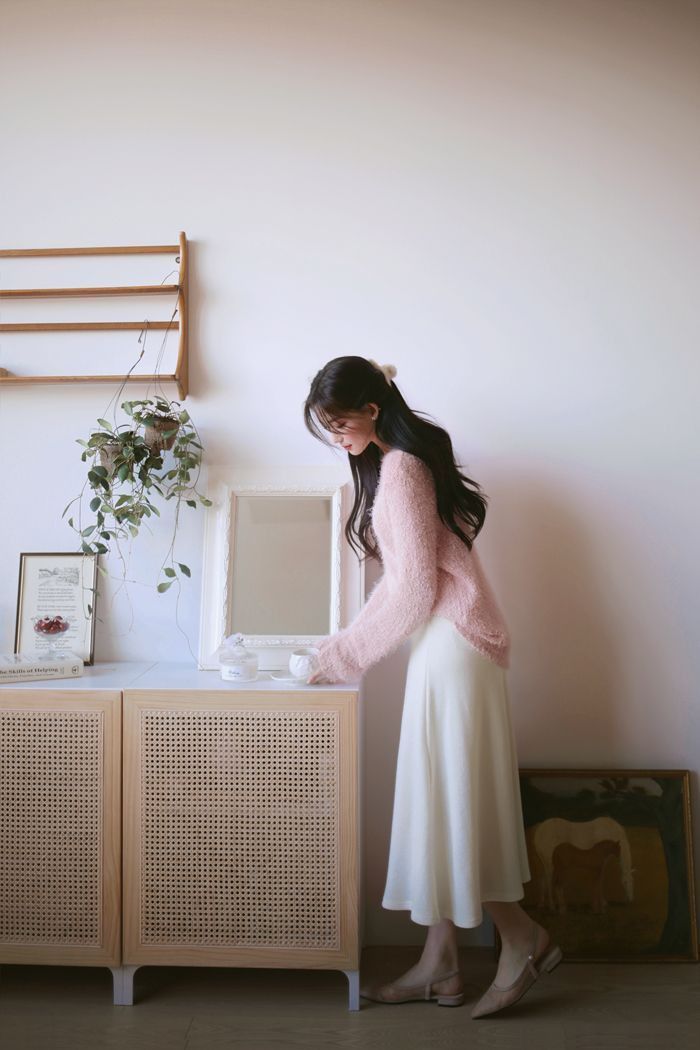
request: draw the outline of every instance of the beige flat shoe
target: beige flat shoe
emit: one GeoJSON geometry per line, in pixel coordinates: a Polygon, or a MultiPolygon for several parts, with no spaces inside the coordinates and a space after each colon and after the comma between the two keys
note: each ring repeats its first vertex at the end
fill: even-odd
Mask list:
{"type": "Polygon", "coordinates": [[[559,945],[552,945],[548,935],[544,948],[535,956],[538,927],[535,925],[533,948],[522,971],[513,983],[502,988],[493,982],[473,1008],[471,1014],[471,1018],[477,1018],[498,1012],[518,1001],[543,972],[551,972],[561,961],[563,956],[559,945]]]}
{"type": "Polygon", "coordinates": [[[360,989],[360,995],[364,998],[383,1003],[394,1004],[403,1003],[411,1001],[437,1001],[438,1005],[447,1006],[459,1006],[463,1004],[465,996],[464,990],[453,994],[436,993],[432,995],[432,985],[460,973],[458,968],[433,979],[426,983],[424,987],[401,988],[389,984],[378,987],[371,984],[360,989]]]}

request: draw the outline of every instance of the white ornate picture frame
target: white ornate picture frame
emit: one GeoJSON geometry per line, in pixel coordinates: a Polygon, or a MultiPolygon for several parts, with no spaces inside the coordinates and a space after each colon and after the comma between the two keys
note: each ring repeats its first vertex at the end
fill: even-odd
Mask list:
{"type": "MultiPolygon", "coordinates": [[[[205,511],[204,540],[198,666],[202,670],[219,669],[215,653],[226,636],[232,632],[231,613],[235,523],[237,500],[246,495],[305,497],[321,497],[330,500],[331,557],[329,605],[330,634],[351,621],[364,604],[364,568],[348,543],[343,531],[354,497],[352,479],[347,477],[347,471],[336,466],[306,467],[210,468],[207,491],[214,504],[205,511]]],[[[301,634],[245,634],[245,645],[259,654],[260,670],[287,669],[290,652],[295,648],[314,645],[325,635],[301,634]]]]}

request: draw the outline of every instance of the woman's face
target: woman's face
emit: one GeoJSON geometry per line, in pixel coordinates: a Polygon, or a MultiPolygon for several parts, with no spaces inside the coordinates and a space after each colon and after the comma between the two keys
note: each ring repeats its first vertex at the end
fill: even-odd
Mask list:
{"type": "Polygon", "coordinates": [[[350,454],[356,456],[363,452],[371,441],[384,448],[377,439],[375,431],[375,420],[378,413],[378,406],[374,403],[370,403],[364,411],[347,413],[336,417],[332,421],[333,429],[328,431],[330,438],[336,445],[340,445],[350,454]]]}

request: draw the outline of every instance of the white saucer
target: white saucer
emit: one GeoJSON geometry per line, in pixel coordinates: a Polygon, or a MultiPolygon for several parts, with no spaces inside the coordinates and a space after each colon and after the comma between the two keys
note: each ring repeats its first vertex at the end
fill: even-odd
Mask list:
{"type": "Polygon", "coordinates": [[[293,676],[286,672],[281,671],[271,670],[269,673],[274,680],[302,683],[306,683],[307,679],[311,672],[307,675],[299,676],[293,676]]]}

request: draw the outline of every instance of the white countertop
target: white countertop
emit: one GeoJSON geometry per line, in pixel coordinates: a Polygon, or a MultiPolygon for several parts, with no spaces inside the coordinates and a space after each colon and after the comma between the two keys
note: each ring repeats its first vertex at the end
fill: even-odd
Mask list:
{"type": "Polygon", "coordinates": [[[218,670],[199,670],[190,663],[156,662],[131,682],[129,687],[140,689],[181,689],[186,690],[207,689],[217,691],[301,691],[312,693],[319,690],[342,691],[359,689],[359,682],[322,685],[310,685],[304,682],[284,682],[273,679],[268,671],[260,671],[257,680],[248,682],[234,682],[222,680],[218,670]]]}
{"type": "Polygon", "coordinates": [[[260,671],[257,680],[249,682],[232,682],[222,680],[218,670],[200,670],[191,662],[184,663],[168,662],[117,662],[98,663],[85,667],[82,677],[38,680],[0,684],[0,691],[12,689],[32,689],[37,690],[58,689],[81,690],[102,689],[106,690],[139,689],[167,690],[180,689],[184,690],[243,691],[315,692],[319,690],[328,691],[359,691],[361,681],[323,685],[310,685],[306,683],[275,681],[267,671],[260,671]]]}

